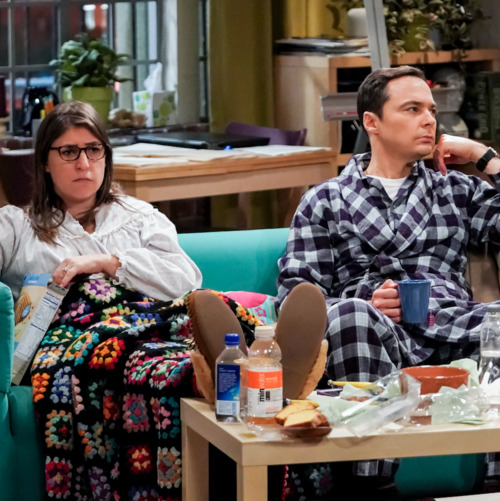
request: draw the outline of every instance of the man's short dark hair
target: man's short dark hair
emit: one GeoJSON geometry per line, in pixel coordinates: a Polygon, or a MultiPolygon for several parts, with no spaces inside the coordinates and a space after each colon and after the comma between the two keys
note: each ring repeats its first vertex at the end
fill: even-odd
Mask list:
{"type": "Polygon", "coordinates": [[[387,90],[387,86],[390,81],[400,78],[408,76],[419,78],[427,82],[424,74],[420,69],[409,66],[401,66],[396,68],[384,69],[380,69],[373,72],[365,78],[358,91],[357,102],[357,106],[359,119],[362,126],[363,120],[364,112],[372,112],[380,118],[383,116],[383,108],[389,97],[387,90]]]}

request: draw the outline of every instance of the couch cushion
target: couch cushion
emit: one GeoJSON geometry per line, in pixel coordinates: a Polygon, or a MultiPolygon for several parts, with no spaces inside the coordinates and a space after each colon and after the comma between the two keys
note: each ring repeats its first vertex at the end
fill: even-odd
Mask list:
{"type": "Polygon", "coordinates": [[[264,294],[252,292],[243,291],[227,292],[226,290],[225,295],[238,303],[249,311],[254,316],[260,320],[265,325],[270,325],[277,322],[277,314],[275,306],[275,297],[264,294]]]}

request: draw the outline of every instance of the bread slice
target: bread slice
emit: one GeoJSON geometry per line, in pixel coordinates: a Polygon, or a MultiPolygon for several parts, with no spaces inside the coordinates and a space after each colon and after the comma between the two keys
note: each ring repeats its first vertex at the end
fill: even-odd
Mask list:
{"type": "Polygon", "coordinates": [[[312,404],[314,408],[318,408],[320,404],[317,403],[317,402],[310,400],[290,400],[290,404],[303,403],[305,403],[312,404]]]}
{"type": "Polygon", "coordinates": [[[314,410],[319,405],[314,402],[306,400],[295,400],[287,406],[275,416],[275,420],[279,425],[284,425],[286,419],[291,415],[298,412],[305,410],[314,410]]]}
{"type": "Polygon", "coordinates": [[[328,422],[325,416],[319,411],[315,409],[308,409],[300,411],[291,414],[286,418],[284,423],[284,427],[302,427],[315,428],[321,426],[329,426],[328,422]]]}

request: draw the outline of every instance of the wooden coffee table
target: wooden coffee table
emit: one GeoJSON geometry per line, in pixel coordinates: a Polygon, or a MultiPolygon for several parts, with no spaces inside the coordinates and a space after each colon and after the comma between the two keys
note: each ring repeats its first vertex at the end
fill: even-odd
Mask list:
{"type": "Polygon", "coordinates": [[[267,441],[259,438],[248,431],[245,425],[220,423],[216,420],[214,410],[202,399],[181,399],[183,466],[183,501],[208,501],[208,444],[213,444],[237,463],[237,501],[267,501],[267,466],[272,465],[314,463],[385,458],[429,456],[494,452],[500,450],[500,419],[479,426],[454,424],[417,427],[405,427],[395,424],[391,424],[364,438],[358,438],[345,429],[335,429],[326,437],[320,440],[297,440],[289,442],[267,441]]]}

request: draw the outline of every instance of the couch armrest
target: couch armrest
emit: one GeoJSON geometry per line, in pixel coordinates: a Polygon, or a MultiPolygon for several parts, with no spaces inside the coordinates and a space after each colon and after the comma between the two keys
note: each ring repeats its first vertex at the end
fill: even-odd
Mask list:
{"type": "Polygon", "coordinates": [[[12,295],[10,289],[5,285],[0,282],[0,392],[8,393],[11,383],[13,358],[14,336],[14,307],[12,295]]]}
{"type": "Polygon", "coordinates": [[[8,397],[6,393],[0,392],[0,483],[0,499],[3,501],[15,501],[19,500],[17,489],[17,462],[16,464],[17,453],[11,431],[11,420],[8,397]]]}
{"type": "Polygon", "coordinates": [[[45,497],[45,474],[43,466],[45,459],[35,413],[31,386],[11,387],[8,398],[11,428],[12,437],[15,449],[16,464],[17,500],[43,501],[45,497]]]}

